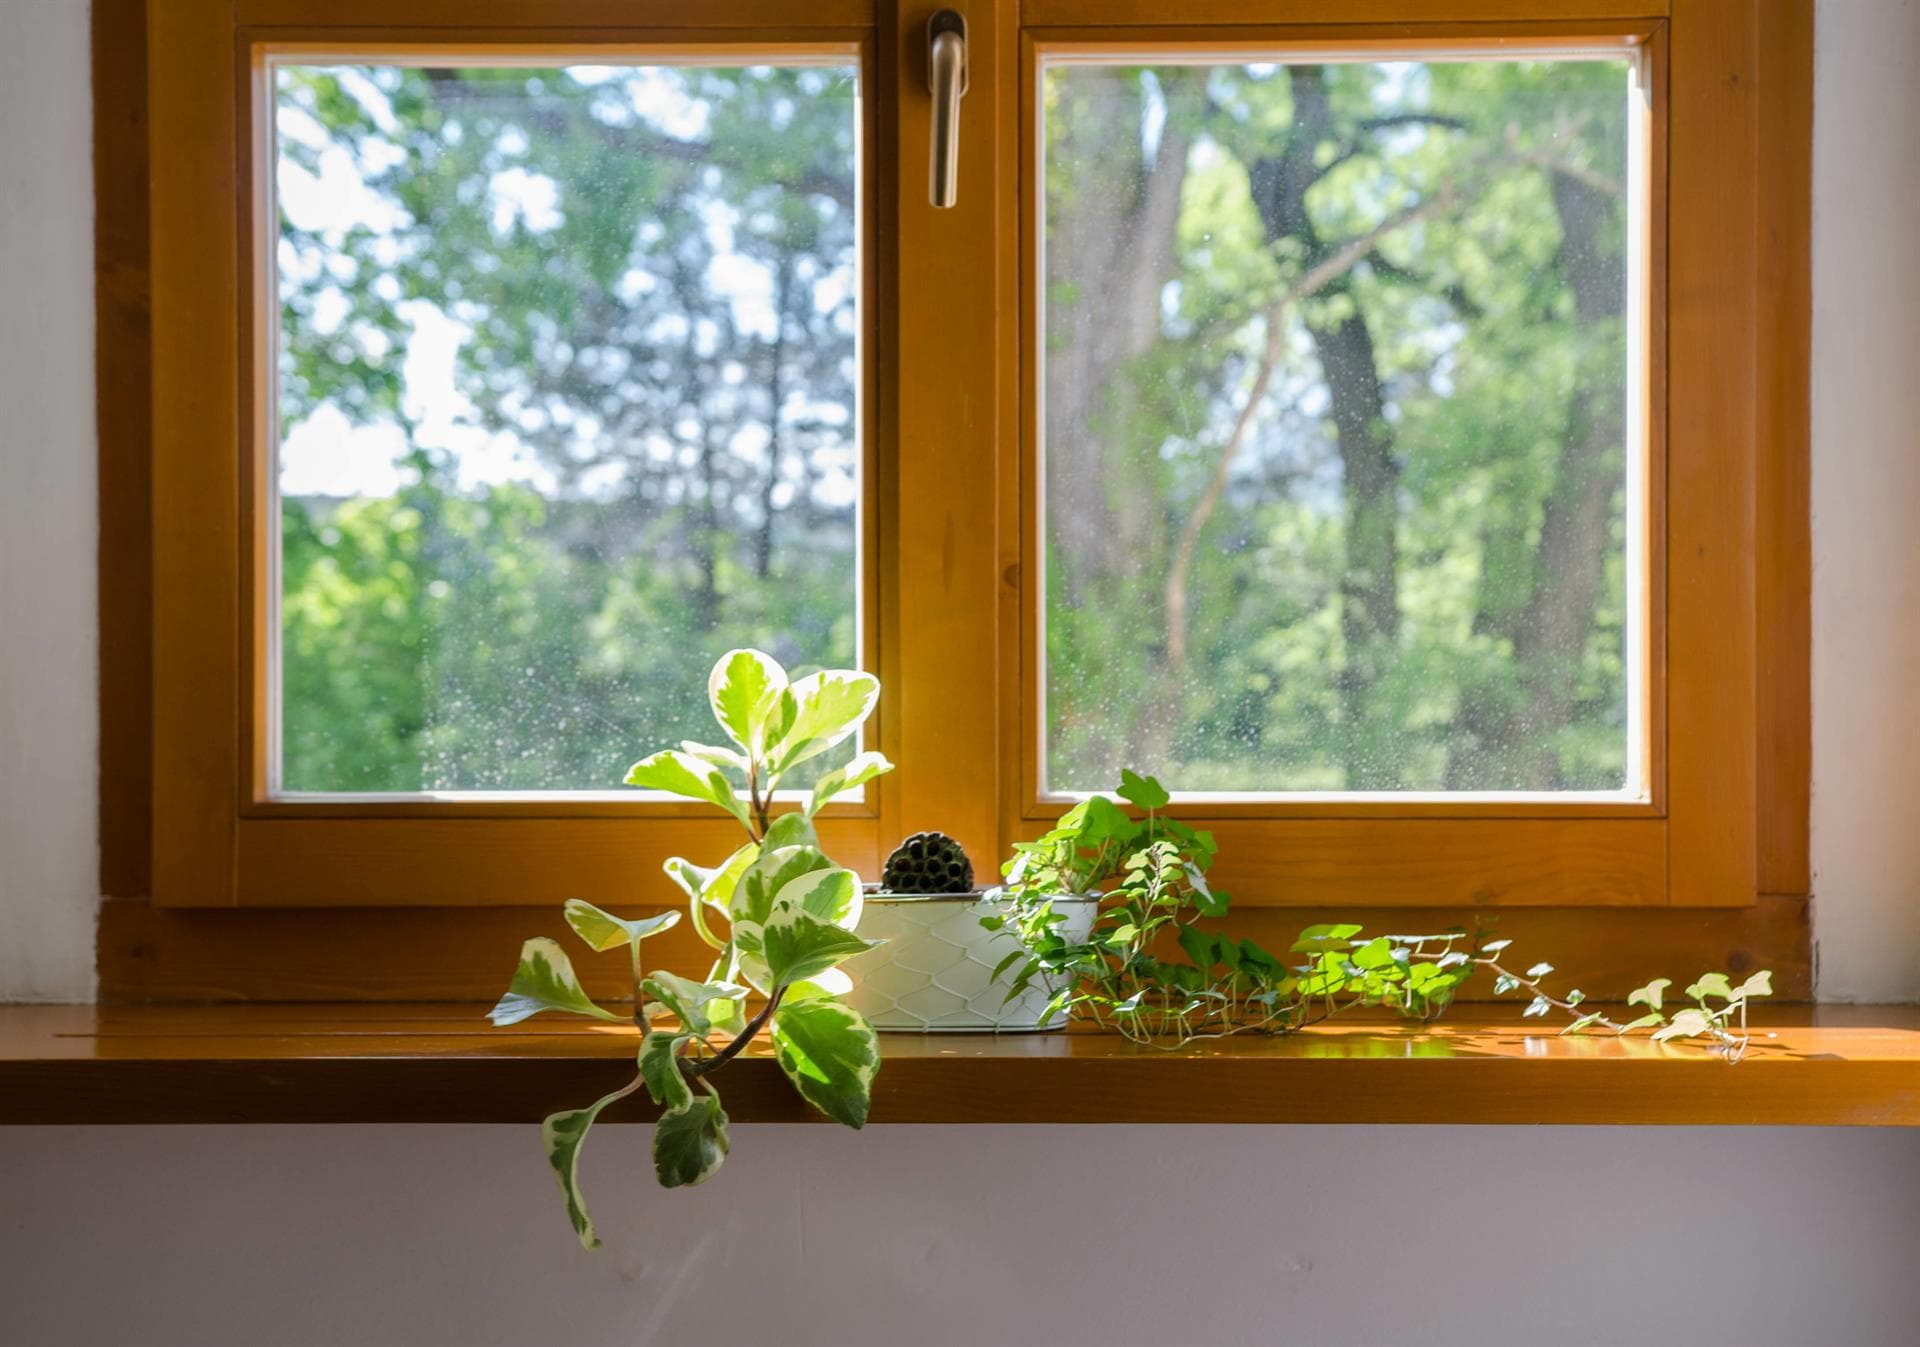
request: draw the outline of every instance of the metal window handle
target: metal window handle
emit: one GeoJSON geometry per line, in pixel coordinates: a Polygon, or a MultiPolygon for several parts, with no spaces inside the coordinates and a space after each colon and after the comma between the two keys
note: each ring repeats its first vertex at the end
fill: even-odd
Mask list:
{"type": "Polygon", "coordinates": [[[957,201],[960,120],[959,104],[968,87],[968,71],[965,17],[952,10],[941,10],[928,20],[929,49],[928,82],[933,102],[930,185],[930,203],[937,208],[951,208],[957,201]]]}

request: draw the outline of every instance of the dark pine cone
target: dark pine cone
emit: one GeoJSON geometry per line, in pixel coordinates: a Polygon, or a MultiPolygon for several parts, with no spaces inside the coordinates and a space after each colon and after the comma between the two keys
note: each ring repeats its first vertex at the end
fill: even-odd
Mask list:
{"type": "Polygon", "coordinates": [[[971,892],[973,888],[972,867],[961,845],[949,836],[938,832],[923,832],[909,836],[886,860],[882,878],[882,890],[896,894],[950,894],[971,892]]]}

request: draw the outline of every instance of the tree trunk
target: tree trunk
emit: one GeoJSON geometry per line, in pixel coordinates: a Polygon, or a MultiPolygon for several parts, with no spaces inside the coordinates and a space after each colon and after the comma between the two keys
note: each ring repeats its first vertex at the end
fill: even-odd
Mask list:
{"type": "Polygon", "coordinates": [[[1161,292],[1177,272],[1175,232],[1186,171],[1192,114],[1199,93],[1171,80],[1162,83],[1169,109],[1158,146],[1149,162],[1141,138],[1145,93],[1139,76],[1118,68],[1076,68],[1052,114],[1061,127],[1067,187],[1047,200],[1045,467],[1053,504],[1046,523],[1058,547],[1074,560],[1075,590],[1137,576],[1158,553],[1150,544],[1161,511],[1156,492],[1132,471],[1125,438],[1137,418],[1130,369],[1159,340],[1161,292]]]}
{"type": "MultiPolygon", "coordinates": [[[[1343,726],[1341,741],[1346,787],[1355,790],[1393,789],[1400,781],[1397,759],[1376,749],[1377,689],[1396,652],[1399,629],[1398,586],[1398,491],[1400,474],[1369,326],[1357,303],[1351,303],[1343,317],[1329,321],[1309,317],[1305,324],[1326,383],[1342,468],[1345,553],[1339,587],[1344,658],[1337,680],[1343,726]]],[[[1287,237],[1297,241],[1308,268],[1329,254],[1308,213],[1306,194],[1322,171],[1317,165],[1319,147],[1333,137],[1322,68],[1296,65],[1289,70],[1294,102],[1294,132],[1282,156],[1255,161],[1249,176],[1270,244],[1287,237]]],[[[1322,296],[1353,298],[1349,279],[1344,275],[1322,289],[1322,296]]]]}
{"type": "Polygon", "coordinates": [[[1531,588],[1524,603],[1479,616],[1477,627],[1509,641],[1519,680],[1518,697],[1483,687],[1468,696],[1459,712],[1448,774],[1450,788],[1556,790],[1564,785],[1552,739],[1574,719],[1579,672],[1596,617],[1610,544],[1610,521],[1624,435],[1624,392],[1614,363],[1596,377],[1590,347],[1614,340],[1613,329],[1624,311],[1625,289],[1620,259],[1604,246],[1618,203],[1607,193],[1567,173],[1552,172],[1549,184],[1562,235],[1558,260],[1574,297],[1574,333],[1580,357],[1568,408],[1564,450],[1543,512],[1540,535],[1531,560],[1531,588]]]}

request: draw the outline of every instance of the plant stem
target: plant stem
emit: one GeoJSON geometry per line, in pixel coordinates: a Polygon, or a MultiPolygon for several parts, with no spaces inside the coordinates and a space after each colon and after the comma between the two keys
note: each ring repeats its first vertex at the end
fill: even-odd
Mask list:
{"type": "Polygon", "coordinates": [[[1476,958],[1473,962],[1491,970],[1498,976],[1507,978],[1553,1006],[1575,1017],[1595,1016],[1591,1022],[1613,1030],[1617,1033],[1624,1031],[1624,1026],[1599,1012],[1582,1011],[1578,1006],[1547,993],[1538,981],[1510,972],[1493,959],[1476,958]]]}
{"type": "Polygon", "coordinates": [[[698,1079],[717,1070],[741,1052],[763,1027],[777,1008],[787,988],[785,984],[776,988],[760,1011],[748,1022],[740,1033],[712,1057],[696,1061],[681,1061],[681,1070],[689,1079],[698,1079]]]}
{"type": "MultiPolygon", "coordinates": [[[[633,1018],[644,1039],[651,1031],[642,990],[642,963],[640,953],[641,940],[636,938],[629,941],[633,1000],[633,1018]]],[[[700,900],[695,896],[695,904],[700,900]]]]}

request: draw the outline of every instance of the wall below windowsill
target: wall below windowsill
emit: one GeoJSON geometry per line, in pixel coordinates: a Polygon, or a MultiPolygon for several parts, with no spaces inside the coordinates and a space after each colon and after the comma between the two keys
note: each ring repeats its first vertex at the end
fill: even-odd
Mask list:
{"type": "MultiPolygon", "coordinates": [[[[1566,1037],[1509,1007],[1470,1007],[1428,1026],[1375,1017],[1338,1020],[1292,1037],[1218,1039],[1169,1053],[1089,1031],[1047,1035],[885,1035],[871,1119],[879,1123],[1347,1123],[1920,1125],[1920,1007],[1762,1006],[1745,1060],[1732,1066],[1707,1049],[1604,1035],[1566,1037]]],[[[21,1006],[0,1008],[0,1124],[308,1122],[333,1123],[523,1123],[586,1102],[627,1079],[637,1039],[625,1026],[536,1022],[493,1030],[479,1004],[425,1005],[166,1007],[21,1006]]],[[[736,1122],[798,1122],[811,1118],[761,1044],[717,1078],[736,1122]]],[[[647,1118],[644,1100],[610,1110],[610,1120],[647,1118]]]]}

